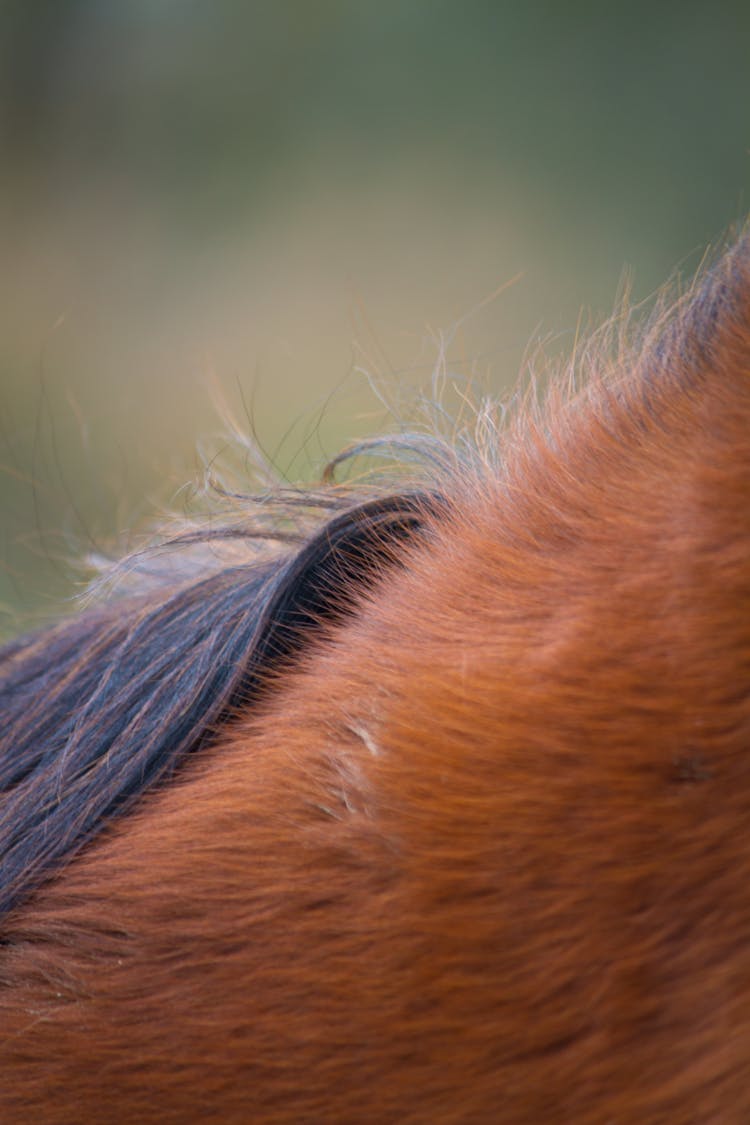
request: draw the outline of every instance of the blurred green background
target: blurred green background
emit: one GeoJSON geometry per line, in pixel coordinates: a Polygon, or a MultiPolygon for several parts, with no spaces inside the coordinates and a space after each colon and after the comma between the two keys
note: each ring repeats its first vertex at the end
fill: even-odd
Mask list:
{"type": "Polygon", "coordinates": [[[158,504],[181,504],[180,486],[197,475],[201,450],[218,450],[214,387],[242,420],[249,415],[261,441],[291,477],[308,477],[349,438],[382,427],[385,417],[363,374],[426,384],[439,355],[457,375],[477,375],[501,392],[516,380],[528,344],[542,337],[569,348],[581,313],[594,319],[610,311],[627,267],[636,299],[645,298],[677,268],[692,273],[707,245],[743,216],[750,203],[750,4],[532,2],[416,0],[211,0],[5,0],[0,3],[0,467],[0,634],[54,611],[81,586],[70,559],[149,520],[158,504]],[[495,301],[481,302],[522,272],[495,301]]]}

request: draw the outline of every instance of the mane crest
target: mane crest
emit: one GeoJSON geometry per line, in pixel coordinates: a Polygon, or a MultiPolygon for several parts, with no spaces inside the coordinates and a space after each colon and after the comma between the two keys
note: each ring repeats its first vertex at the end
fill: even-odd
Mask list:
{"type": "MultiPolygon", "coordinates": [[[[557,536],[564,531],[567,480],[554,456],[539,472],[532,466],[559,447],[589,447],[588,472],[610,436],[634,449],[636,431],[663,423],[661,408],[675,391],[690,392],[707,370],[747,369],[750,352],[750,235],[746,234],[674,307],[662,300],[636,338],[626,316],[615,317],[563,371],[541,408],[531,391],[501,440],[506,410],[487,399],[476,406],[471,425],[444,434],[444,410],[435,405],[436,431],[361,442],[332,461],[326,487],[318,492],[270,491],[247,518],[248,497],[223,494],[237,501],[244,516],[234,525],[186,530],[115,570],[118,577],[189,547],[193,563],[166,587],[163,579],[42,633],[11,642],[0,655],[0,917],[10,911],[149,788],[172,775],[190,755],[209,743],[239,709],[254,706],[272,673],[288,666],[332,625],[351,612],[383,574],[404,560],[409,543],[422,540],[456,506],[503,479],[512,464],[508,505],[540,495],[556,513],[549,525],[557,536]],[[330,485],[330,478],[344,459],[393,448],[406,464],[420,460],[427,468],[424,482],[391,492],[330,485]],[[205,560],[217,544],[235,544],[238,551],[205,560]],[[269,556],[252,548],[259,541],[282,545],[269,556]],[[587,377],[579,393],[575,388],[578,369],[587,377]]],[[[675,412],[685,410],[683,393],[675,412]]]]}

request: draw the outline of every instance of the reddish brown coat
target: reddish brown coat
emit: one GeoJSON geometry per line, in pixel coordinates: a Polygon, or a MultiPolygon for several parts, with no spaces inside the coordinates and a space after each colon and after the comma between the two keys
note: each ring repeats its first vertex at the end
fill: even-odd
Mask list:
{"type": "Polygon", "coordinates": [[[237,720],[170,785],[150,794],[9,920],[0,957],[0,1120],[8,1125],[101,1123],[431,1123],[738,1123],[750,1119],[750,243],[732,251],[630,366],[517,422],[505,438],[502,466],[455,479],[430,537],[405,548],[406,564],[365,596],[356,614],[308,651],[257,710],[237,720]]]}

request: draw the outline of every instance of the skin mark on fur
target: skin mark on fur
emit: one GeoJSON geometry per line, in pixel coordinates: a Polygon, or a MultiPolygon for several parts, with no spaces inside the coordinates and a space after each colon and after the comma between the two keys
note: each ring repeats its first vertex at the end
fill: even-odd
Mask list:
{"type": "Polygon", "coordinates": [[[357,721],[350,721],[346,723],[346,730],[353,734],[358,740],[362,742],[373,757],[378,757],[381,752],[371,732],[365,724],[357,721]]]}

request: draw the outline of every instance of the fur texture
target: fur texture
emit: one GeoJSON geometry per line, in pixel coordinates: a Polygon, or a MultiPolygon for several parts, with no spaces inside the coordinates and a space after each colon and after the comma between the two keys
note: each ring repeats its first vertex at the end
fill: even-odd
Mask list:
{"type": "Polygon", "coordinates": [[[544,410],[523,409],[491,456],[443,460],[438,488],[392,499],[374,533],[350,496],[342,512],[268,570],[219,570],[220,599],[212,586],[190,585],[148,604],[122,602],[9,650],[2,665],[8,710],[20,731],[27,711],[37,725],[20,756],[10,735],[2,743],[5,830],[14,835],[0,955],[0,1119],[5,1123],[358,1123],[738,1123],[750,1121],[750,242],[745,236],[668,315],[661,310],[637,349],[585,362],[600,370],[577,394],[554,390],[544,410]],[[233,687],[216,670],[230,624],[215,609],[244,602],[251,620],[231,656],[233,687]],[[197,617],[171,614],[174,605],[208,607],[214,643],[192,664],[197,617]],[[116,740],[103,737],[114,705],[99,706],[102,668],[122,677],[116,740]],[[156,698],[166,700],[158,753],[138,723],[156,698]],[[296,609],[290,632],[277,599],[257,592],[272,575],[296,609]],[[344,554],[320,549],[338,526],[344,554]],[[145,612],[152,614],[149,648],[138,648],[145,612]],[[55,819],[70,794],[71,819],[55,819]],[[263,690],[244,689],[257,673],[263,690]]]}

